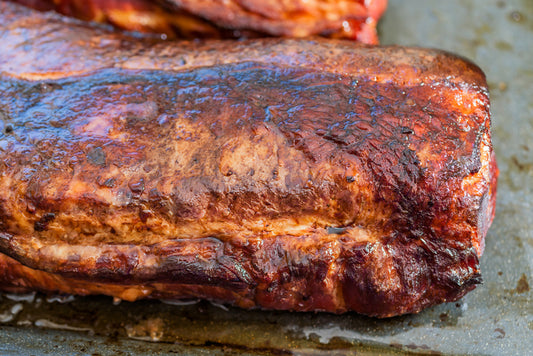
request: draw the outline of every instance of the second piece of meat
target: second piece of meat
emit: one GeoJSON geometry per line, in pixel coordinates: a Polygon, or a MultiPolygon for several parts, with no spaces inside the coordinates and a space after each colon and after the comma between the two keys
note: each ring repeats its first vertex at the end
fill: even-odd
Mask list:
{"type": "Polygon", "coordinates": [[[246,0],[219,1],[215,0],[191,1],[170,0],[166,1],[146,0],[10,0],[41,10],[54,10],[66,15],[85,20],[110,23],[122,29],[146,32],[163,33],[172,38],[192,39],[197,38],[228,38],[278,36],[287,37],[303,37],[315,35],[340,38],[347,38],[370,44],[378,44],[376,26],[387,5],[387,0],[345,0],[341,1],[307,0],[274,1],[246,0]]]}

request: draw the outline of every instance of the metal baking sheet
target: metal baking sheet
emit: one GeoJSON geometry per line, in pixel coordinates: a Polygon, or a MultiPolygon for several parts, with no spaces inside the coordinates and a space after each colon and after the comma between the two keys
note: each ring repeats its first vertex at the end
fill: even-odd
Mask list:
{"type": "Polygon", "coordinates": [[[389,0],[389,9],[380,25],[382,43],[435,47],[449,50],[474,60],[486,72],[491,91],[494,143],[500,169],[496,217],[487,237],[485,253],[481,260],[484,283],[460,301],[431,308],[419,314],[383,320],[372,319],[354,314],[334,315],[319,313],[301,313],[245,311],[213,305],[206,302],[178,306],[155,301],[113,304],[112,298],[99,297],[67,299],[49,298],[39,295],[28,295],[25,300],[7,295],[0,296],[0,354],[146,355],[161,354],[221,355],[226,354],[299,354],[303,355],[342,354],[401,354],[408,352],[427,354],[461,354],[526,355],[533,351],[533,275],[533,0],[389,0]]]}

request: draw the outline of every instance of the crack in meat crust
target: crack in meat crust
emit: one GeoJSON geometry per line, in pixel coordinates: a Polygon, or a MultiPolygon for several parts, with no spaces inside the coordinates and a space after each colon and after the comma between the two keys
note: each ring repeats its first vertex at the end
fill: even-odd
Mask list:
{"type": "Polygon", "coordinates": [[[353,311],[380,317],[416,312],[427,306],[459,298],[480,282],[479,259],[483,249],[483,240],[494,214],[497,169],[490,139],[489,98],[483,73],[472,63],[441,51],[393,47],[368,47],[344,41],[267,39],[230,44],[215,41],[174,44],[134,40],[51,14],[42,14],[0,1],[0,41],[0,115],[3,128],[0,138],[0,246],[1,288],[11,290],[35,289],[44,291],[83,294],[103,293],[126,299],[200,297],[240,306],[295,310],[353,311]]]}

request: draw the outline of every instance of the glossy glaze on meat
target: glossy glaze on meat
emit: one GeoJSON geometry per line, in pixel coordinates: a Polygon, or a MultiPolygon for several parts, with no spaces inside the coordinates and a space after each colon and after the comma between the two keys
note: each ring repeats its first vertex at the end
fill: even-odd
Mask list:
{"type": "Polygon", "coordinates": [[[234,42],[217,41],[169,43],[142,41],[49,14],[42,14],[0,1],[0,124],[0,248],[1,288],[7,290],[34,290],[82,294],[107,294],[126,299],[200,297],[243,307],[305,311],[356,312],[383,317],[414,312],[431,305],[460,298],[480,281],[479,258],[494,211],[497,170],[490,137],[489,97],[483,72],[468,61],[441,51],[396,47],[368,47],[347,41],[266,39],[234,42]]]}
{"type": "Polygon", "coordinates": [[[338,38],[347,38],[370,44],[378,44],[376,26],[387,5],[387,0],[348,0],[336,1],[314,0],[291,0],[287,1],[269,0],[234,0],[230,1],[208,0],[198,1],[158,0],[10,0],[40,10],[55,10],[62,14],[85,20],[109,23],[119,28],[128,30],[164,34],[169,38],[193,39],[198,38],[252,38],[269,36],[300,37],[315,35],[338,38]]]}

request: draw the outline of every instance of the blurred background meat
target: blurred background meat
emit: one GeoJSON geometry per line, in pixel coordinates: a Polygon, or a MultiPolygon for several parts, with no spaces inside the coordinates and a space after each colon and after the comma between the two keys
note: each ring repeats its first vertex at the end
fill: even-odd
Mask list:
{"type": "Polygon", "coordinates": [[[378,20],[385,10],[388,0],[344,0],[340,1],[318,0],[285,0],[281,1],[267,0],[234,0],[228,1],[206,0],[197,1],[181,0],[10,0],[42,11],[53,10],[68,16],[72,16],[83,20],[109,23],[121,29],[150,33],[163,34],[168,38],[228,38],[277,36],[288,37],[303,37],[315,35],[337,38],[347,38],[370,44],[378,44],[376,25],[378,20]]]}

